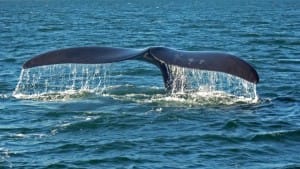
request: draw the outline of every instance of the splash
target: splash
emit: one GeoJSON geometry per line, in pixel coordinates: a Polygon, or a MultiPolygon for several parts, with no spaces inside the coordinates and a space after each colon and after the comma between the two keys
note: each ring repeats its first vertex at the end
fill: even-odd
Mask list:
{"type": "MultiPolygon", "coordinates": [[[[114,70],[112,64],[90,65],[78,64],[64,64],[62,65],[57,65],[45,66],[22,70],[19,81],[13,94],[14,97],[24,99],[56,100],[85,97],[91,95],[97,95],[111,97],[120,100],[132,101],[140,103],[157,103],[168,104],[170,103],[187,105],[220,104],[233,104],[238,102],[247,103],[255,103],[259,100],[256,91],[256,85],[234,76],[229,75],[224,73],[183,68],[169,65],[171,76],[173,80],[173,89],[169,92],[165,92],[163,88],[150,86],[139,86],[124,84],[122,81],[122,75],[115,72],[121,69],[123,73],[127,70],[123,70],[121,66],[114,70]]],[[[136,80],[144,81],[142,77],[136,80]]]]}

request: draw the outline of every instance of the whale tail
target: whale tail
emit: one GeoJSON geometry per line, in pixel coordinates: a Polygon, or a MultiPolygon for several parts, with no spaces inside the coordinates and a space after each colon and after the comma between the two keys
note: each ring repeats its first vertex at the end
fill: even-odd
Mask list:
{"type": "Polygon", "coordinates": [[[215,52],[191,51],[185,51],[162,47],[152,47],[145,49],[133,49],[109,47],[79,47],[75,48],[69,48],[51,51],[36,56],[24,63],[22,68],[26,69],[39,66],[48,65],[69,63],[90,64],[99,64],[117,62],[127,60],[142,60],[154,64],[161,70],[166,89],[172,89],[173,79],[169,66],[171,65],[187,68],[221,72],[236,76],[255,84],[259,82],[259,77],[255,69],[247,62],[233,55],[225,53],[215,52]]]}

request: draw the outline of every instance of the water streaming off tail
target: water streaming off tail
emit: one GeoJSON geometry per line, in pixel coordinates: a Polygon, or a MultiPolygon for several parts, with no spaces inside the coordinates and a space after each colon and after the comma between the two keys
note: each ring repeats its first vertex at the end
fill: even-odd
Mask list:
{"type": "Polygon", "coordinates": [[[51,96],[62,96],[68,94],[75,94],[87,92],[102,93],[105,89],[107,84],[109,84],[108,71],[109,64],[97,65],[70,64],[63,64],[61,65],[55,65],[39,67],[28,69],[23,69],[21,73],[19,81],[13,94],[16,98],[39,98],[51,96]]]}
{"type": "MultiPolygon", "coordinates": [[[[223,73],[183,68],[169,65],[169,67],[173,81],[173,89],[169,92],[164,92],[159,88],[154,89],[146,85],[140,89],[138,85],[145,84],[144,80],[147,74],[142,76],[134,77],[134,75],[126,76],[126,68],[122,67],[114,68],[113,64],[92,65],[76,64],[64,64],[62,65],[55,65],[32,68],[22,70],[19,81],[13,94],[16,98],[35,99],[45,99],[49,100],[58,99],[67,99],[71,97],[79,97],[88,93],[104,95],[123,100],[130,100],[138,102],[162,102],[167,101],[176,102],[178,101],[190,104],[206,103],[211,102],[218,104],[223,103],[228,104],[236,102],[256,102],[258,98],[256,94],[256,85],[236,77],[223,73]],[[134,79],[135,86],[126,86],[128,78],[134,79]],[[117,74],[121,70],[123,75],[117,74]],[[117,92],[121,89],[122,92],[117,92]]],[[[161,80],[159,75],[156,80],[161,80]]]]}
{"type": "Polygon", "coordinates": [[[222,103],[247,102],[258,102],[258,97],[256,91],[256,85],[240,78],[225,73],[219,72],[198,70],[194,69],[185,68],[169,65],[170,73],[171,71],[173,81],[171,95],[175,98],[182,98],[186,100],[197,102],[209,102],[222,103]]]}

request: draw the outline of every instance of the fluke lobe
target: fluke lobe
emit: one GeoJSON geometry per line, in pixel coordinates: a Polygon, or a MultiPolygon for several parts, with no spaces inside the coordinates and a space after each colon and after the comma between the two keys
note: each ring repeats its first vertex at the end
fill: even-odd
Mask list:
{"type": "Polygon", "coordinates": [[[222,72],[236,76],[246,80],[252,83],[259,83],[259,77],[255,69],[247,62],[233,55],[225,53],[215,52],[193,51],[187,51],[179,50],[163,47],[151,47],[144,49],[134,49],[110,47],[78,47],[74,48],[68,48],[51,51],[36,56],[24,63],[23,68],[26,69],[34,67],[46,65],[70,63],[87,64],[97,64],[117,62],[131,59],[145,61],[156,65],[161,71],[164,81],[166,89],[172,89],[173,80],[174,78],[170,70],[169,65],[172,65],[187,68],[212,71],[222,72]]]}

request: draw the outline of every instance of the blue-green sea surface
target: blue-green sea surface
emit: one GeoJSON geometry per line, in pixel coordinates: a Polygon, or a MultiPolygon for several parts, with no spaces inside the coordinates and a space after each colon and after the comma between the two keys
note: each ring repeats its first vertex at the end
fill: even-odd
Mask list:
{"type": "Polygon", "coordinates": [[[283,168],[287,169],[300,168],[300,1],[296,0],[240,0],[189,0],[185,1],[149,0],[90,0],[86,1],[72,0],[0,0],[0,168],[24,168],[28,169],[73,168],[80,169],[103,168],[236,168],[255,168],[264,169],[283,168]],[[189,83],[189,91],[167,92],[164,87],[160,71],[157,67],[143,62],[131,61],[101,65],[74,65],[70,64],[51,66],[22,70],[22,64],[37,54],[55,49],[78,46],[101,46],[135,48],[145,48],[151,46],[165,46],[183,50],[218,51],[233,53],[253,65],[260,75],[260,82],[256,85],[219,73],[173,68],[181,75],[185,72],[183,80],[189,83]]]}

